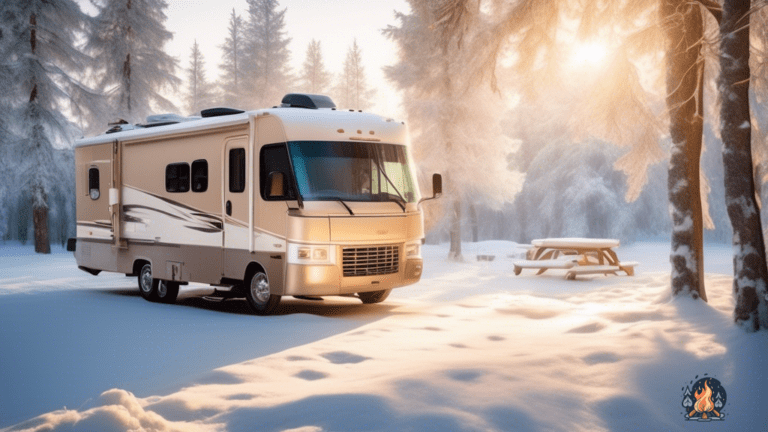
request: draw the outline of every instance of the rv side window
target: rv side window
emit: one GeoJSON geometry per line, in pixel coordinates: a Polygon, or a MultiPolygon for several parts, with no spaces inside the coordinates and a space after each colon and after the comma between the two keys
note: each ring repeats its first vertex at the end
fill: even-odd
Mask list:
{"type": "Polygon", "coordinates": [[[245,175],[246,167],[245,148],[234,148],[229,151],[229,191],[237,193],[243,192],[245,189],[245,175]]]}
{"type": "Polygon", "coordinates": [[[165,174],[166,188],[167,192],[185,192],[189,191],[190,185],[190,168],[188,163],[175,163],[167,165],[165,174]]]}
{"type": "Polygon", "coordinates": [[[264,200],[294,200],[296,199],[292,185],[290,164],[287,151],[285,144],[266,145],[261,149],[260,160],[260,191],[261,195],[264,200]],[[276,198],[270,198],[267,188],[267,178],[271,172],[283,172],[284,178],[288,180],[287,196],[276,198]]]}
{"type": "Polygon", "coordinates": [[[205,192],[208,187],[208,164],[206,160],[197,160],[192,163],[191,167],[192,173],[192,192],[205,192]]]}
{"type": "Polygon", "coordinates": [[[98,199],[100,195],[99,172],[98,168],[93,167],[89,169],[88,178],[88,190],[90,198],[94,200],[98,199]]]}

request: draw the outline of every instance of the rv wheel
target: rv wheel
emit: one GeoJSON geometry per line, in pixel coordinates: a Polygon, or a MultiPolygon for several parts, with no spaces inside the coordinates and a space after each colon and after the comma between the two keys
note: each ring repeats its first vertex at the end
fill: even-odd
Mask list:
{"type": "Polygon", "coordinates": [[[246,279],[244,284],[245,292],[245,297],[252,310],[258,315],[269,315],[274,312],[281,300],[281,296],[272,294],[270,288],[269,282],[266,274],[262,272],[257,272],[246,279]]]}
{"type": "Polygon", "coordinates": [[[163,303],[171,304],[175,302],[179,291],[179,283],[170,281],[159,281],[159,283],[157,286],[157,300],[163,303]]]}
{"type": "Polygon", "coordinates": [[[391,290],[379,290],[381,291],[366,292],[362,292],[358,293],[358,296],[364,304],[373,304],[383,302],[390,294],[391,290]]]}
{"type": "Polygon", "coordinates": [[[153,279],[151,265],[146,263],[141,269],[138,276],[138,283],[141,296],[148,301],[157,301],[157,295],[159,280],[153,279]]]}

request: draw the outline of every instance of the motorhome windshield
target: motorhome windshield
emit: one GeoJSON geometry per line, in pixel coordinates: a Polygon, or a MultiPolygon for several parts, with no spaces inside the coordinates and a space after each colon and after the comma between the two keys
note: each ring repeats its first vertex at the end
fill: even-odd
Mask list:
{"type": "Polygon", "coordinates": [[[401,145],[373,143],[297,141],[288,143],[299,191],[303,199],[307,201],[337,200],[360,201],[404,201],[410,203],[419,200],[417,188],[412,176],[406,147],[401,145]]]}

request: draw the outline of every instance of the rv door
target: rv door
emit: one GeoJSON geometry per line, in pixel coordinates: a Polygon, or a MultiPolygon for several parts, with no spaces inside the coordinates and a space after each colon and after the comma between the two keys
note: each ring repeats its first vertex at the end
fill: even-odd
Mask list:
{"type": "Polygon", "coordinates": [[[224,256],[226,262],[227,252],[236,249],[248,249],[249,196],[250,188],[248,181],[248,159],[249,155],[248,140],[246,136],[227,139],[224,150],[223,177],[222,185],[224,230],[223,246],[225,251],[224,256]]]}

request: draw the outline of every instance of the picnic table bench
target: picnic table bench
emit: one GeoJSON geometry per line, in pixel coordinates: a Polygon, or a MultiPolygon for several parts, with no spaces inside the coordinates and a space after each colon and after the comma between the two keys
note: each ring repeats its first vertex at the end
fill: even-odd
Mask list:
{"type": "Polygon", "coordinates": [[[537,275],[541,274],[550,269],[567,269],[566,278],[572,280],[578,275],[596,274],[615,275],[619,272],[623,272],[630,276],[634,276],[634,268],[639,264],[635,262],[620,262],[613,248],[619,246],[619,240],[613,239],[558,238],[538,239],[532,242],[533,247],[529,252],[526,260],[518,260],[513,263],[515,275],[519,275],[524,268],[538,269],[537,275]]]}

